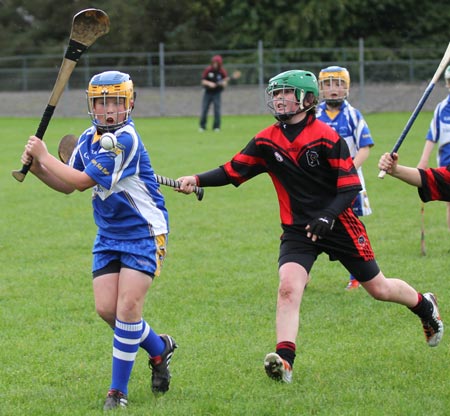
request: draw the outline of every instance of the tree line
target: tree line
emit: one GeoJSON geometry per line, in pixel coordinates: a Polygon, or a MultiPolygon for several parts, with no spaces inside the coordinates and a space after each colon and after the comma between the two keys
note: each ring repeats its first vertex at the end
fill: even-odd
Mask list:
{"type": "Polygon", "coordinates": [[[164,43],[167,50],[221,50],[253,48],[261,39],[267,47],[277,48],[322,47],[334,48],[356,46],[359,38],[364,38],[366,47],[445,49],[449,41],[448,7],[443,1],[425,0],[418,2],[414,0],[355,0],[325,1],[303,0],[295,2],[284,0],[204,0],[200,1],[184,0],[69,0],[57,2],[53,0],[0,0],[0,49],[2,57],[31,54],[60,54],[68,39],[73,15],[83,9],[93,7],[102,9],[110,16],[111,30],[109,34],[99,39],[93,47],[96,53],[157,51],[159,43],[164,43]]]}

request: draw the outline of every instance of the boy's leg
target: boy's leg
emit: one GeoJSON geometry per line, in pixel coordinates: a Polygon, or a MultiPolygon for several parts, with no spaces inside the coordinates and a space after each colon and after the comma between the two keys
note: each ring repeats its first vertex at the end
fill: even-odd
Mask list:
{"type": "Polygon", "coordinates": [[[432,347],[437,346],[442,338],[444,329],[435,296],[431,293],[422,294],[418,292],[402,279],[386,278],[381,271],[375,277],[366,282],[361,282],[362,286],[366,289],[369,294],[378,300],[398,303],[406,306],[421,319],[423,328],[428,345],[432,347]]]}
{"type": "Polygon", "coordinates": [[[221,93],[217,93],[213,95],[214,115],[214,119],[213,130],[215,131],[219,131],[221,126],[221,93]]]}
{"type": "Polygon", "coordinates": [[[295,359],[296,343],[296,339],[298,332],[300,306],[304,290],[308,280],[308,273],[303,266],[292,262],[281,265],[279,272],[280,280],[277,299],[276,324],[277,341],[276,352],[267,354],[264,361],[265,371],[270,378],[287,383],[292,382],[292,369],[295,359]]]}
{"type": "Polygon", "coordinates": [[[207,116],[209,108],[211,102],[210,99],[210,95],[209,93],[205,91],[202,100],[202,104],[200,122],[200,129],[205,130],[206,128],[207,120],[207,116]]]}

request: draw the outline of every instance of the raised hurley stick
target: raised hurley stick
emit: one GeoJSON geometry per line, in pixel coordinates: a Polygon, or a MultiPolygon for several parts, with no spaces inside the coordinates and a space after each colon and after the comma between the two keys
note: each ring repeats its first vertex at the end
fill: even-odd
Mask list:
{"type": "MultiPolygon", "coordinates": [[[[445,53],[432,79],[424,92],[417,105],[400,135],[390,154],[397,153],[402,143],[417,117],[422,108],[424,104],[428,98],[440,76],[444,70],[450,60],[450,41],[445,53]]],[[[384,178],[386,172],[381,169],[377,177],[384,178]]]]}
{"type": "MultiPolygon", "coordinates": [[[[110,21],[108,15],[103,11],[98,9],[90,8],[78,12],[73,18],[72,27],[68,46],[48,103],[41,120],[35,136],[42,140],[46,130],[52,117],[57,104],[80,57],[95,40],[109,32],[110,21]]],[[[23,165],[21,169],[12,172],[13,177],[22,183],[31,165],[23,165]]]]}
{"type": "MultiPolygon", "coordinates": [[[[167,186],[175,188],[179,188],[181,186],[180,182],[170,178],[163,176],[155,174],[156,179],[158,183],[167,186]]],[[[200,187],[195,186],[194,189],[194,193],[196,194],[198,201],[202,201],[204,194],[204,189],[200,187]]]]}

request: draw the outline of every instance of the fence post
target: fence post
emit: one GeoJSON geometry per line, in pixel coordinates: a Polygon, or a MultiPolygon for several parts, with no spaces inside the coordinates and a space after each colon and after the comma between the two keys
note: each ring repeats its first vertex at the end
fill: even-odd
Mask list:
{"type": "Polygon", "coordinates": [[[414,79],[414,61],[413,54],[411,49],[409,49],[409,82],[411,82],[412,83],[414,79]]]}
{"type": "Polygon", "coordinates": [[[27,57],[23,57],[22,66],[22,91],[27,91],[28,89],[28,80],[27,61],[27,57]]]}
{"type": "Polygon", "coordinates": [[[261,112],[264,112],[265,108],[265,96],[264,69],[263,46],[263,41],[259,39],[258,44],[258,81],[260,94],[260,106],[261,112]]]}
{"type": "Polygon", "coordinates": [[[164,43],[160,42],[162,43],[159,43],[159,56],[160,78],[160,115],[163,116],[165,115],[165,68],[164,47],[164,43]]]}
{"type": "Polygon", "coordinates": [[[364,40],[363,38],[359,38],[359,67],[360,89],[360,102],[359,106],[363,109],[364,109],[364,86],[365,82],[364,75],[364,40]]]}
{"type": "Polygon", "coordinates": [[[153,87],[153,83],[152,64],[152,54],[150,51],[147,55],[147,67],[148,69],[147,80],[148,88],[153,87]]]}

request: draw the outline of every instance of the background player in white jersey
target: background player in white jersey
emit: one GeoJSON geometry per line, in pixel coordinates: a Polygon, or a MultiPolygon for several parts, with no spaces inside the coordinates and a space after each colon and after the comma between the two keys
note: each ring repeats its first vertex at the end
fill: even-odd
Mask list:
{"type": "Polygon", "coordinates": [[[88,109],[93,125],[82,133],[67,165],[50,155],[43,141],[34,136],[30,136],[21,159],[24,164],[32,163],[30,171],[48,186],[60,192],[70,193],[76,190],[83,191],[92,187],[94,217],[98,230],[93,249],[93,286],[96,310],[101,317],[114,329],[111,385],[104,405],[105,410],[127,406],[128,384],[131,372],[139,346],[147,351],[152,372],[152,392],[163,393],[169,389],[170,376],[169,363],[176,345],[172,337],[157,334],[142,317],[145,297],[154,277],[159,275],[166,252],[167,235],[169,231],[168,216],[163,196],[155,179],[149,156],[136,130],[130,115],[134,105],[135,97],[133,83],[128,74],[115,71],[108,71],[95,75],[90,81],[87,92],[88,109]],[[105,150],[100,145],[100,137],[106,132],[115,134],[117,141],[116,148],[105,150]]]}
{"type": "MultiPolygon", "coordinates": [[[[417,166],[420,169],[424,169],[428,168],[429,158],[435,144],[438,144],[437,162],[439,167],[450,166],[450,93],[449,96],[442,101],[436,106],[432,120],[431,119],[430,127],[426,136],[426,140],[421,158],[417,166]]],[[[447,88],[450,90],[450,65],[446,69],[444,76],[447,88]]],[[[450,202],[447,202],[447,224],[450,231],[450,202]]]]}
{"type": "MultiPolygon", "coordinates": [[[[321,70],[318,77],[320,97],[321,101],[317,108],[317,118],[329,125],[338,132],[340,136],[344,138],[348,146],[363,189],[359,193],[352,206],[354,213],[359,216],[370,215],[371,211],[362,170],[362,164],[368,158],[371,148],[374,144],[369,128],[360,111],[353,107],[347,100],[349,94],[350,84],[350,76],[347,69],[339,66],[330,66],[321,70]]],[[[346,288],[349,290],[359,287],[359,283],[351,274],[346,288]]]]}

